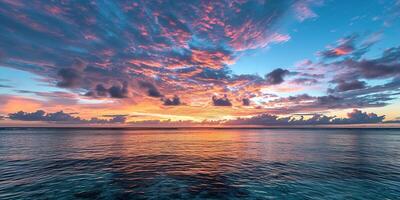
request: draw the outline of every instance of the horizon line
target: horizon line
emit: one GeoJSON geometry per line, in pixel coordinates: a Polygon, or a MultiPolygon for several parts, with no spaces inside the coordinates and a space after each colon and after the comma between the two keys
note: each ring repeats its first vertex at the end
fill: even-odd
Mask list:
{"type": "Polygon", "coordinates": [[[166,126],[154,127],[141,126],[143,127],[125,126],[99,126],[95,127],[81,126],[0,126],[0,130],[15,129],[13,130],[36,129],[72,129],[95,130],[174,130],[197,129],[206,129],[223,130],[227,130],[231,129],[232,130],[236,129],[243,130],[260,129],[258,130],[267,129],[400,129],[400,124],[395,124],[399,126],[365,126],[361,126],[361,124],[356,125],[352,125],[342,126],[338,125],[334,126],[322,126],[318,125],[306,126],[236,126],[232,127],[220,126],[182,126],[170,127],[166,126]]]}

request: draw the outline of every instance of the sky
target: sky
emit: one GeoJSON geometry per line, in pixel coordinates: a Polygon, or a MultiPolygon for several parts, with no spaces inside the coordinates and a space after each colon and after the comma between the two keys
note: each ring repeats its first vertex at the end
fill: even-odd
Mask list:
{"type": "Polygon", "coordinates": [[[135,0],[110,1],[104,0],[76,1],[10,0],[0,0],[0,126],[19,125],[95,124],[108,125],[191,125],[195,124],[220,125],[292,125],[396,123],[400,121],[400,0],[222,0],[190,0],[186,1],[164,0],[145,1],[135,0]]]}

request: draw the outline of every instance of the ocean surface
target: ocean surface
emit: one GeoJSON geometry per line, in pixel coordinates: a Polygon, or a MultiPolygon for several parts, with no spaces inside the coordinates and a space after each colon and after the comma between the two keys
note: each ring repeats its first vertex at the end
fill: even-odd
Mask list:
{"type": "Polygon", "coordinates": [[[400,129],[272,129],[224,130],[202,129],[162,130],[104,130],[72,129],[0,129],[0,200],[15,199],[154,199],[380,199],[400,199],[400,129]]]}

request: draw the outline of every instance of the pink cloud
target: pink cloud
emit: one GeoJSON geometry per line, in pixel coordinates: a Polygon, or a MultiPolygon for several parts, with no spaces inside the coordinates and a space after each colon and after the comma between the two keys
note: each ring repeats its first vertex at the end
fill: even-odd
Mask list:
{"type": "Polygon", "coordinates": [[[318,17],[318,15],[310,8],[311,4],[321,4],[321,2],[319,1],[310,0],[306,0],[304,1],[300,1],[294,5],[295,14],[297,19],[302,22],[303,21],[309,19],[318,17]]]}

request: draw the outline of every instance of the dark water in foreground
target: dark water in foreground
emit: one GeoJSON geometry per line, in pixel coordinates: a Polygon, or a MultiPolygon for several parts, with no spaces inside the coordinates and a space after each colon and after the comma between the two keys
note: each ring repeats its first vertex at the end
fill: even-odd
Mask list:
{"type": "Polygon", "coordinates": [[[400,130],[363,130],[359,129],[307,130],[156,130],[150,131],[116,130],[58,130],[0,130],[0,199],[173,199],[400,199],[400,130]]]}

